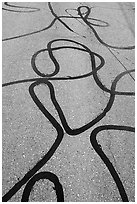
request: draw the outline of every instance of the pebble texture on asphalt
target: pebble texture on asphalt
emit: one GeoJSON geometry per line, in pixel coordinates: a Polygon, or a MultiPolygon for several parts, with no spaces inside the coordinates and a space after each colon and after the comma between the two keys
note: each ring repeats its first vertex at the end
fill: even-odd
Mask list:
{"type": "Polygon", "coordinates": [[[135,89],[134,85],[135,79],[134,72],[135,66],[134,61],[134,45],[135,41],[134,18],[135,7],[134,3],[98,2],[43,2],[39,3],[35,2],[2,3],[3,11],[2,21],[3,25],[2,76],[3,83],[2,94],[2,157],[3,201],[18,202],[22,201],[41,202],[54,202],[58,201],[73,202],[108,202],[135,201],[135,193],[134,170],[135,166],[134,115],[134,95],[135,89]]]}

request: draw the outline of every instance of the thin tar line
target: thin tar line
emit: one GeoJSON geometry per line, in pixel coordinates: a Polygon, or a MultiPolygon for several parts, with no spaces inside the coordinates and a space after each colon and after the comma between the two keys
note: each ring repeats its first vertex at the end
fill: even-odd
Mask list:
{"type": "MultiPolygon", "coordinates": [[[[123,66],[126,71],[128,71],[128,70],[125,66],[117,57],[112,51],[111,49],[107,47],[108,49],[113,55],[117,60],[118,62],[119,60],[119,63],[123,66]]],[[[128,73],[134,81],[135,81],[134,77],[130,74],[132,73],[128,73]]]]}

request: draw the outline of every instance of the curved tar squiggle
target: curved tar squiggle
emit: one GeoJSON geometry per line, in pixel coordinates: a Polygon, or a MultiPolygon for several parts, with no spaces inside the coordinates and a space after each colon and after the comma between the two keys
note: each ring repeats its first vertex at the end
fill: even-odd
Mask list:
{"type": "MultiPolygon", "coordinates": [[[[40,77],[35,78],[31,79],[19,80],[15,82],[11,82],[3,84],[3,87],[10,85],[27,82],[33,82],[29,87],[29,92],[32,99],[36,105],[44,115],[51,123],[55,128],[57,132],[57,137],[54,143],[48,152],[43,157],[31,170],[27,172],[25,176],[8,191],[3,197],[3,201],[8,201],[27,181],[28,183],[25,189],[27,189],[32,180],[34,182],[36,178],[38,178],[36,173],[52,156],[60,144],[63,138],[64,133],[63,129],[70,135],[77,135],[85,131],[94,125],[103,118],[104,118],[107,113],[111,108],[113,104],[116,95],[121,95],[130,96],[134,95],[134,92],[120,92],[116,91],[116,86],[119,80],[125,75],[135,70],[129,70],[122,73],[118,75],[112,83],[110,90],[104,86],[98,76],[97,71],[103,67],[105,63],[105,61],[99,54],[92,52],[89,48],[82,44],[72,40],[64,39],[58,39],[48,42],[47,49],[43,49],[38,51],[32,56],[31,63],[33,69],[40,77]],[[85,125],[79,128],[75,129],[71,129],[68,124],[64,114],[56,98],[54,88],[51,82],[53,80],[72,80],[92,76],[94,80],[99,87],[104,91],[109,93],[110,95],[109,101],[103,111],[96,118],[85,125]],[[60,71],[60,66],[57,60],[54,56],[53,51],[60,49],[75,49],[86,52],[90,55],[90,60],[92,69],[89,73],[82,75],[78,76],[60,77],[53,77],[60,71]],[[63,128],[48,111],[41,102],[38,98],[34,90],[36,86],[41,85],[39,84],[44,84],[48,86],[50,93],[50,97],[53,104],[57,111],[61,121],[63,128]],[[48,52],[49,56],[53,63],[55,68],[54,72],[50,74],[45,74],[40,72],[37,67],[35,61],[38,54],[46,51],[48,52]],[[72,42],[78,45],[83,47],[82,48],[71,46],[66,46],[56,47],[52,48],[52,43],[60,41],[72,42]],[[97,67],[96,65],[95,55],[100,61],[100,63],[97,67]]],[[[96,31],[93,27],[93,24],[89,22],[89,18],[88,18],[90,11],[89,7],[85,7],[88,11],[84,14],[79,10],[83,7],[78,7],[78,13],[81,17],[74,17],[77,19],[82,19],[92,30],[99,42],[104,45],[108,47],[119,49],[134,49],[134,46],[123,47],[119,47],[113,46],[107,44],[101,39],[96,31]]],[[[13,37],[2,40],[5,41],[18,38],[23,37],[34,34],[44,31],[49,28],[54,24],[56,20],[60,21],[68,30],[75,33],[61,18],[72,18],[69,16],[57,16],[49,2],[49,8],[52,14],[55,18],[54,19],[49,26],[43,29],[31,33],[13,37]]],[[[113,170],[113,174],[111,170],[110,172],[113,176],[116,183],[118,187],[122,200],[127,199],[125,191],[121,184],[119,185],[114,177],[117,177],[117,173],[113,170]]],[[[25,200],[24,194],[22,200],[25,200]]],[[[101,158],[106,158],[105,156],[101,158]]],[[[27,190],[24,190],[25,193],[27,190]]]]}
{"type": "Polygon", "coordinates": [[[56,186],[52,188],[56,191],[57,201],[58,202],[64,202],[64,197],[63,188],[60,182],[59,181],[58,177],[54,174],[50,172],[41,172],[36,174],[28,181],[28,182],[25,187],[23,193],[22,197],[21,202],[27,202],[29,201],[29,197],[32,189],[35,183],[41,179],[47,179],[54,183],[54,186],[56,186]]]}
{"type": "MultiPolygon", "coordinates": [[[[79,18],[83,20],[88,27],[90,27],[98,41],[105,46],[110,48],[119,49],[128,50],[135,49],[135,46],[128,46],[124,47],[120,46],[113,46],[108,44],[101,39],[97,32],[94,28],[93,26],[97,26],[102,27],[102,25],[92,23],[89,21],[90,19],[95,20],[101,22],[102,22],[101,20],[92,18],[89,18],[89,15],[91,11],[91,8],[87,6],[79,6],[77,9],[78,14],[80,17],[67,16],[58,16],[55,12],[49,1],[48,5],[50,10],[52,14],[55,18],[53,20],[48,26],[42,29],[28,33],[16,36],[6,38],[1,41],[5,41],[12,40],[16,39],[29,36],[35,34],[42,32],[52,27],[56,20],[57,20],[63,25],[71,32],[76,33],[74,34],[80,35],[76,32],[61,19],[64,18],[70,18],[79,19],[79,18]],[[86,8],[87,10],[84,14],[81,12],[81,8],[86,8]]],[[[106,23],[105,21],[106,25],[108,25],[107,22],[106,23]]],[[[85,39],[85,36],[81,36],[84,37],[85,39]]]]}
{"type": "Polygon", "coordinates": [[[78,12],[78,13],[83,21],[84,21],[89,28],[91,28],[91,29],[93,32],[98,41],[103,45],[107,47],[116,49],[129,50],[135,49],[135,46],[125,46],[127,47],[120,46],[116,46],[110,45],[103,41],[100,37],[97,32],[93,27],[91,23],[88,21],[88,17],[91,11],[91,10],[92,9],[87,6],[81,6],[77,8],[78,12]],[[85,16],[84,17],[81,11],[81,8],[86,8],[87,10],[87,12],[85,16]]]}
{"type": "Polygon", "coordinates": [[[41,10],[38,8],[33,7],[21,6],[17,6],[17,5],[6,2],[4,2],[4,6],[5,4],[6,8],[1,8],[4,10],[12,12],[27,13],[39,11],[41,10]],[[22,10],[22,9],[26,9],[27,10],[22,10]]]}
{"type": "Polygon", "coordinates": [[[24,177],[18,182],[3,196],[2,201],[5,202],[9,200],[27,181],[41,168],[43,168],[41,167],[47,163],[47,162],[52,156],[53,155],[60,144],[63,138],[64,132],[62,128],[58,122],[55,119],[48,111],[39,100],[36,95],[34,91],[35,86],[39,85],[41,83],[39,82],[35,82],[29,86],[29,92],[34,102],[39,105],[39,107],[42,112],[45,116],[51,123],[56,130],[57,132],[57,137],[55,141],[49,150],[43,157],[42,159],[38,161],[36,165],[30,170],[26,173],[24,177]]]}
{"type": "Polygon", "coordinates": [[[129,201],[125,190],[121,180],[120,179],[120,178],[113,165],[103,151],[101,147],[98,143],[96,139],[97,134],[101,131],[106,130],[118,130],[122,131],[120,130],[126,131],[135,132],[135,128],[134,127],[126,126],[110,125],[103,125],[105,126],[100,126],[95,128],[91,133],[90,137],[90,141],[93,147],[97,153],[103,161],[107,167],[115,182],[117,186],[121,197],[123,202],[127,202],[129,201]]]}

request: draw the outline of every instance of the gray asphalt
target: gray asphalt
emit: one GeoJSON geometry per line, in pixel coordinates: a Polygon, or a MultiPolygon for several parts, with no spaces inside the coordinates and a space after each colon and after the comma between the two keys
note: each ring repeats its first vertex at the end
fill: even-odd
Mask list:
{"type": "MultiPolygon", "coordinates": [[[[27,79],[31,79],[39,77],[32,68],[31,63],[31,58],[33,54],[42,49],[46,49],[49,42],[56,39],[67,39],[76,41],[88,47],[91,51],[100,55],[105,60],[105,64],[98,72],[98,76],[104,86],[110,89],[112,83],[116,76],[125,71],[135,69],[134,49],[120,49],[110,47],[125,47],[134,46],[135,42],[135,13],[135,7],[134,3],[114,3],[74,2],[60,2],[51,3],[55,13],[59,16],[78,16],[76,9],[80,6],[86,6],[91,7],[90,19],[89,22],[97,25],[92,26],[106,45],[100,42],[93,31],[82,19],[70,18],[61,18],[73,31],[68,30],[62,23],[57,20],[49,29],[31,35],[21,36],[21,35],[43,29],[48,26],[52,22],[54,18],[49,9],[47,2],[37,3],[19,3],[11,3],[17,6],[26,7],[24,6],[39,8],[39,10],[34,12],[16,12],[19,11],[27,11],[30,9],[7,6],[3,4],[3,8],[8,9],[13,11],[3,10],[2,22],[3,26],[2,36],[3,40],[2,55],[2,76],[3,84],[15,81],[27,79]],[[14,40],[13,36],[18,36],[14,40]]],[[[90,134],[97,127],[103,125],[114,125],[134,127],[135,113],[134,96],[120,95],[116,95],[115,100],[112,107],[105,117],[93,126],[81,134],[74,136],[69,135],[65,131],[64,138],[54,154],[49,160],[38,172],[45,171],[49,171],[57,175],[63,187],[65,202],[120,202],[122,200],[117,187],[108,169],[94,149],[90,142],[90,134]]],[[[3,195],[5,195],[48,151],[56,139],[57,133],[55,129],[45,116],[40,111],[32,99],[29,93],[29,87],[33,82],[26,82],[2,87],[2,115],[2,127],[3,155],[2,159],[3,195]]],[[[98,116],[105,108],[109,100],[110,94],[102,90],[96,83],[92,75],[90,77],[74,80],[56,81],[51,81],[54,87],[57,100],[63,111],[69,126],[73,129],[80,128],[98,116]]],[[[102,149],[112,163],[122,182],[128,197],[129,201],[135,202],[135,163],[134,159],[135,155],[135,142],[134,133],[126,131],[112,130],[106,130],[100,132],[97,136],[97,141],[101,145],[102,149]]],[[[54,77],[64,77],[82,75],[91,71],[91,64],[89,54],[82,51],[71,49],[61,49],[53,52],[56,59],[60,66],[60,72],[54,77]]],[[[30,196],[29,200],[35,202],[51,202],[56,201],[56,195],[51,182],[47,180],[41,180],[36,183],[30,196]]],[[[50,99],[49,89],[45,85],[40,85],[35,88],[36,95],[42,103],[58,122],[61,124],[60,119],[50,99]]],[[[36,64],[38,68],[42,73],[49,74],[54,71],[54,65],[47,52],[41,52],[36,59],[36,64]]],[[[116,91],[121,92],[134,92],[135,88],[134,84],[135,80],[134,72],[127,74],[119,80],[116,87],[116,91]]],[[[82,48],[74,43],[63,41],[54,42],[52,47],[63,46],[74,46],[82,48]]],[[[9,201],[20,202],[25,184],[20,189],[9,201]]],[[[98,67],[100,61],[96,56],[95,59],[98,67]]],[[[86,8],[82,8],[82,13],[86,12],[86,8]]]]}

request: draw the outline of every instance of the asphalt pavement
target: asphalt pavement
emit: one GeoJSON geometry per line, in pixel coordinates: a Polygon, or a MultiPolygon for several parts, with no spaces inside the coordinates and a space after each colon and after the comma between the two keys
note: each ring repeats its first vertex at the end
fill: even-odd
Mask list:
{"type": "Polygon", "coordinates": [[[2,94],[2,175],[3,201],[18,202],[22,201],[41,202],[53,202],[57,201],[74,202],[117,202],[126,201],[135,202],[135,140],[134,136],[135,128],[135,74],[135,6],[134,2],[50,2],[11,2],[2,4],[3,9],[2,14],[2,94]]]}

